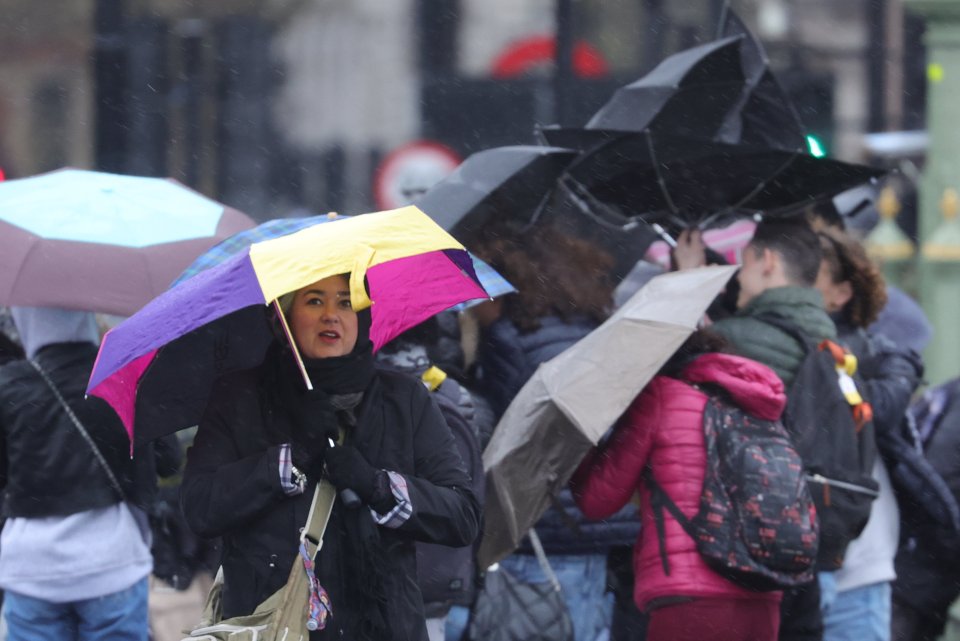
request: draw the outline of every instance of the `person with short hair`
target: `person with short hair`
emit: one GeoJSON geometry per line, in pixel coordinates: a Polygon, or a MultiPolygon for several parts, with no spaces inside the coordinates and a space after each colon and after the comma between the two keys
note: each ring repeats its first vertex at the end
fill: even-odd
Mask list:
{"type": "MultiPolygon", "coordinates": [[[[730,341],[736,353],[764,364],[774,370],[788,389],[805,357],[805,348],[781,329],[764,320],[763,315],[778,316],[796,327],[814,342],[836,338],[836,327],[824,308],[823,296],[814,286],[820,269],[822,253],[819,237],[803,218],[764,219],[758,226],[753,238],[743,252],[743,263],[737,277],[740,288],[735,314],[712,325],[713,329],[730,341]]],[[[823,630],[818,582],[814,580],[809,584],[785,591],[781,606],[779,640],[784,641],[821,641],[823,630]]]]}

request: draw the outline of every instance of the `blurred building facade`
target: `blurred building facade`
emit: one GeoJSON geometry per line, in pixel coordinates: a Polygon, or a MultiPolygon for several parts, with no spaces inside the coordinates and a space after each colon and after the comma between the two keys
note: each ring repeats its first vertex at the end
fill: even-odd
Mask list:
{"type": "MultiPolygon", "coordinates": [[[[717,0],[675,3],[660,0],[153,0],[0,0],[0,166],[11,176],[28,175],[66,165],[175,177],[258,218],[281,216],[295,210],[359,212],[373,208],[373,183],[382,158],[401,145],[422,138],[443,144],[461,156],[489,146],[534,142],[534,126],[554,123],[561,106],[571,124],[581,124],[618,86],[639,77],[670,53],[712,38],[724,2],[717,0]],[[550,48],[560,5],[570,3],[575,72],[566,92],[556,92],[550,48]]],[[[862,161],[865,132],[923,127],[924,100],[923,21],[904,10],[900,0],[733,0],[731,5],[763,40],[784,84],[795,97],[806,123],[836,158],[862,161]]]]}

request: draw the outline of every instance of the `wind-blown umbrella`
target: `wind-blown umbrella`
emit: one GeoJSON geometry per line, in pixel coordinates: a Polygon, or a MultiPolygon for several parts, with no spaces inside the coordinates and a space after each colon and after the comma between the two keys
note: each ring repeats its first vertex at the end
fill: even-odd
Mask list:
{"type": "Polygon", "coordinates": [[[795,151],[805,149],[805,130],[795,107],[771,71],[767,56],[760,42],[747,28],[735,13],[727,5],[721,24],[721,37],[741,37],[740,58],[746,83],[739,99],[728,112],[714,139],[720,142],[795,151]]]}
{"type": "Polygon", "coordinates": [[[371,337],[375,350],[403,331],[460,302],[485,296],[463,247],[414,206],[310,226],[292,234],[252,244],[246,250],[168,290],[105,336],[87,391],[102,398],[115,409],[137,445],[199,422],[214,379],[226,373],[259,365],[273,337],[265,308],[284,294],[332,275],[350,273],[351,304],[359,311],[372,305],[371,337]]]}
{"type": "Polygon", "coordinates": [[[426,192],[416,204],[443,228],[460,239],[468,239],[481,231],[485,225],[494,220],[512,220],[528,222],[556,186],[556,179],[577,154],[573,150],[540,146],[507,146],[482,151],[471,155],[457,169],[426,192]]]}
{"type": "Polygon", "coordinates": [[[589,448],[597,443],[695,327],[714,298],[736,270],[734,266],[722,266],[671,273],[654,278],[606,322],[568,350],[539,367],[512,402],[498,424],[483,456],[487,479],[483,540],[478,554],[481,567],[487,567],[515,549],[530,528],[550,505],[552,495],[562,489],[589,448]]]}
{"type": "Polygon", "coordinates": [[[634,132],[648,129],[673,134],[712,140],[727,113],[737,102],[744,88],[745,80],[741,66],[739,49],[741,38],[737,36],[712,42],[679,52],[667,58],[642,78],[616,91],[609,101],[590,119],[585,128],[591,130],[634,132]]]}
{"type": "Polygon", "coordinates": [[[0,305],[53,306],[128,316],[166,289],[169,283],[202,252],[230,235],[255,225],[250,218],[168,179],[146,178],[67,169],[28,178],[0,183],[0,305]]]}
{"type": "Polygon", "coordinates": [[[886,170],[813,156],[805,152],[736,145],[656,134],[647,131],[642,133],[614,134],[570,166],[562,179],[605,205],[617,207],[625,218],[637,216],[649,224],[659,224],[676,232],[689,227],[720,226],[734,218],[759,212],[776,213],[818,201],[883,175],[886,170]]]}

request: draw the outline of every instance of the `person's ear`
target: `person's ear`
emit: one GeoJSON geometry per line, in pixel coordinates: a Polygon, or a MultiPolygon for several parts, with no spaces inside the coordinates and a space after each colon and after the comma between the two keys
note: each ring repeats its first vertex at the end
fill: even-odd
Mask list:
{"type": "Polygon", "coordinates": [[[766,277],[770,276],[777,270],[779,257],[774,251],[769,248],[763,248],[761,256],[761,260],[762,274],[766,277]]]}

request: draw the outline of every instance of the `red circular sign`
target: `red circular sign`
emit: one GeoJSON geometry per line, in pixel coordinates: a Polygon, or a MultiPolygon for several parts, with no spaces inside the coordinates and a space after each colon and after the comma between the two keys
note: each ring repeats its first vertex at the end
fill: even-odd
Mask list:
{"type": "MultiPolygon", "coordinates": [[[[552,36],[534,36],[512,43],[497,57],[492,66],[492,75],[496,78],[513,78],[554,62],[556,53],[556,39],[552,36]]],[[[609,67],[601,52],[588,43],[582,40],[575,43],[573,51],[573,72],[581,78],[593,78],[605,76],[609,71],[609,67]]]]}
{"type": "Polygon", "coordinates": [[[454,151],[442,144],[430,141],[416,141],[404,145],[394,150],[386,156],[377,169],[374,181],[374,194],[377,206],[381,210],[396,209],[410,204],[431,187],[450,173],[461,163],[461,159],[454,151]]]}

